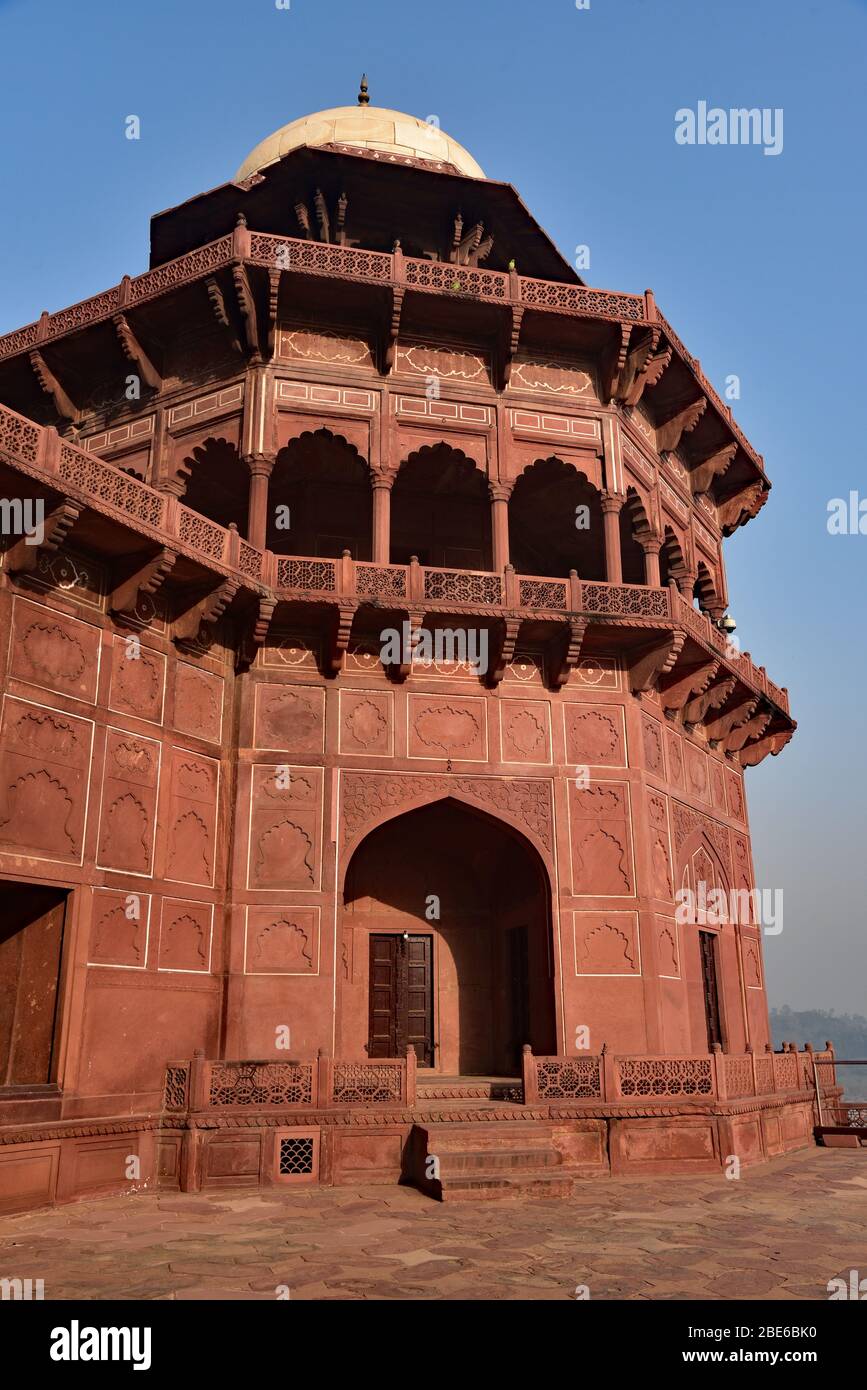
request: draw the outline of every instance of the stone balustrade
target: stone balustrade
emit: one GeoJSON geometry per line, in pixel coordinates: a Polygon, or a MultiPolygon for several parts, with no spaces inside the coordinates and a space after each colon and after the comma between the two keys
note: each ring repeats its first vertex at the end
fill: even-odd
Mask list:
{"type": "Polygon", "coordinates": [[[465,297],[559,314],[659,327],[754,465],[764,474],[763,461],[733,419],[732,414],[658,308],[651,293],[631,294],[496,271],[406,257],[401,252],[381,253],[252,231],[241,225],[232,233],[134,277],[125,276],[118,285],[0,337],[0,360],[26,352],[153,299],[170,290],[190,284],[240,262],[271,269],[407,288],[421,292],[465,297]]]}

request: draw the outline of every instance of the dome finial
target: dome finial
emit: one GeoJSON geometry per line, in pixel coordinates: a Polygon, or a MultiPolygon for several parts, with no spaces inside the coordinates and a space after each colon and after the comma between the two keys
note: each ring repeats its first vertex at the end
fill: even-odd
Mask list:
{"type": "Polygon", "coordinates": [[[369,96],[367,75],[363,73],[361,80],[360,89],[358,97],[358,105],[368,105],[370,100],[369,96]]]}

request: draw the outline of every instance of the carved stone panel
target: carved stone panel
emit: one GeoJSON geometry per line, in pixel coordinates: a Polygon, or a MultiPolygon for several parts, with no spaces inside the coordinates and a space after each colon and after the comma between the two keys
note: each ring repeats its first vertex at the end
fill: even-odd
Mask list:
{"type": "Polygon", "coordinates": [[[9,673],[11,677],[93,704],[96,700],[101,644],[101,634],[99,629],[78,619],[54,612],[16,596],[13,609],[12,640],[10,644],[9,673]]]}
{"type": "Polygon", "coordinates": [[[81,862],[93,733],[92,722],[11,697],[5,697],[0,738],[0,845],[13,853],[77,863],[81,862]]]}
{"type": "Polygon", "coordinates": [[[711,799],[714,809],[725,815],[727,811],[724,774],[724,768],[714,759],[709,759],[709,764],[711,799]]]}
{"type": "Polygon", "coordinates": [[[675,919],[657,915],[655,919],[656,931],[656,951],[657,969],[659,976],[666,978],[680,978],[681,973],[677,923],[675,919]]]}
{"type": "Polygon", "coordinates": [[[292,975],[317,975],[319,968],[319,909],[315,907],[248,907],[245,955],[245,972],[249,974],[292,975]]]}
{"type": "Polygon", "coordinates": [[[487,756],[486,700],[474,697],[438,697],[413,694],[408,697],[408,752],[411,757],[430,759],[449,758],[453,761],[485,761],[487,756]]]}
{"type": "Polygon", "coordinates": [[[729,771],[726,777],[726,782],[728,809],[728,814],[742,825],[745,820],[745,807],[742,778],[739,774],[729,771]]]}
{"type": "Polygon", "coordinates": [[[220,742],[222,730],[222,715],[224,683],[222,677],[184,661],[179,661],[176,666],[175,683],[174,724],[179,732],[191,734],[210,742],[220,742]]]}
{"type": "Polygon", "coordinates": [[[617,691],[620,687],[619,670],[615,658],[600,656],[582,658],[570,676],[571,683],[601,690],[617,691]]]}
{"type": "Polygon", "coordinates": [[[253,774],[248,882],[250,888],[317,890],[320,879],[322,820],[322,769],[300,767],[254,765],[253,774]]]}
{"type": "Polygon", "coordinates": [[[711,791],[709,771],[709,760],[706,754],[700,749],[690,744],[685,744],[688,789],[697,799],[709,805],[711,801],[711,791]]]}
{"type": "Polygon", "coordinates": [[[580,766],[610,766],[625,767],[627,760],[623,710],[618,706],[595,706],[568,702],[563,704],[566,755],[569,761],[580,766]]]}
{"type": "Polygon", "coordinates": [[[146,964],[148,935],[151,904],[150,896],[98,889],[94,891],[92,921],[88,954],[89,963],[143,969],[146,964]]]}
{"type": "Polygon", "coordinates": [[[550,705],[547,701],[530,701],[507,699],[500,702],[501,734],[501,755],[504,762],[547,764],[551,761],[550,705]]]}
{"type": "Polygon", "coordinates": [[[179,881],[209,885],[214,883],[219,764],[214,760],[176,748],[171,753],[171,789],[166,850],[165,878],[179,881]]]}
{"type": "Polygon", "coordinates": [[[661,793],[649,792],[647,796],[648,820],[651,860],[651,894],[657,899],[670,903],[673,899],[673,891],[671,851],[668,809],[668,798],[661,793]]]}
{"type": "Polygon", "coordinates": [[[642,735],[645,764],[649,772],[660,779],[665,779],[665,764],[663,744],[663,728],[659,720],[642,715],[642,735]]]}
{"type": "Polygon", "coordinates": [[[137,637],[126,638],[115,634],[112,649],[112,664],[109,706],[112,710],[133,715],[151,722],[162,722],[166,673],[166,659],[163,654],[143,646],[137,637]]]}
{"type": "Polygon", "coordinates": [[[569,804],[572,856],[573,892],[575,896],[623,897],[634,895],[634,871],[628,790],[627,783],[597,782],[584,789],[569,781],[569,804]]]}
{"type": "Polygon", "coordinates": [[[355,840],[366,830],[380,824],[402,807],[425,804],[450,796],[466,800],[530,833],[544,852],[550,856],[553,843],[552,788],[550,778],[499,778],[445,774],[343,773],[341,781],[341,821],[343,845],[355,840]]]}
{"type": "Polygon", "coordinates": [[[763,989],[763,977],[760,940],[755,936],[744,934],[742,947],[744,979],[747,988],[763,989]]]}
{"type": "Polygon", "coordinates": [[[207,973],[210,969],[212,941],[213,907],[209,904],[196,901],[166,898],[162,904],[158,964],[158,970],[200,973],[207,973]]]}
{"type": "Polygon", "coordinates": [[[393,751],[393,696],[391,692],[341,690],[339,698],[339,752],[346,754],[375,754],[389,757],[393,751]]]}
{"type": "Polygon", "coordinates": [[[637,925],[637,913],[591,913],[577,912],[573,914],[575,942],[575,969],[577,975],[594,976],[641,975],[640,952],[637,925]]]}
{"type": "Polygon", "coordinates": [[[294,685],[260,684],[257,688],[254,745],[260,749],[285,751],[288,758],[301,754],[316,754],[322,752],[324,745],[325,711],[325,692],[322,688],[294,685]]]}
{"type": "Polygon", "coordinates": [[[160,764],[160,745],[152,739],[110,728],[107,732],[103,779],[97,863],[99,867],[115,869],[145,875],[152,873],[154,836],[160,764]]]}
{"type": "Polygon", "coordinates": [[[682,790],[684,783],[683,742],[680,736],[670,730],[667,735],[669,776],[671,785],[682,790]]]}

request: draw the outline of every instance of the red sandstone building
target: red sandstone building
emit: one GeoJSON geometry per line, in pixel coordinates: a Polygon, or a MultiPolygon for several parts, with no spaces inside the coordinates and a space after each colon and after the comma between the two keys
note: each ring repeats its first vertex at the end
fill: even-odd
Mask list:
{"type": "Polygon", "coordinates": [[[0,1206],[14,1207],[129,1187],[416,1179],[438,1193],[526,1186],[568,1194],[574,1177],[613,1171],[718,1168],[731,1153],[753,1162],[810,1140],[809,1058],[770,1051],[760,928],[751,920],[716,925],[676,920],[679,887],[754,888],[743,774],[792,737],[788,695],[727,638],[723,538],[755,516],[769,492],[762,462],[648,293],[622,294],[585,287],[510,186],[490,181],[463,147],[419,119],[371,107],[362,102],[294,122],[259,145],[232,181],[152,219],[150,270],[0,339],[0,488],[9,505],[0,591],[3,684],[0,801],[0,1206]],[[14,526],[40,504],[45,523],[30,537],[14,526]],[[385,652],[386,632],[410,635],[398,654],[385,652]]]}

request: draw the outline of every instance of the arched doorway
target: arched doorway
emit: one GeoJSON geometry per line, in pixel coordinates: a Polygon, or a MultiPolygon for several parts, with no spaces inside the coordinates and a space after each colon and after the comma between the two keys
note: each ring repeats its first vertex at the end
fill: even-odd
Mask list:
{"type": "Polygon", "coordinates": [[[442,1075],[517,1076],[524,1042],[544,1056],[556,1052],[549,888],[546,871],[534,847],[511,827],[450,797],[407,812],[373,830],[355,850],[347,871],[344,890],[343,931],[353,964],[344,983],[341,1005],[342,1050],[371,1058],[401,1055],[409,1042],[415,1046],[420,1066],[432,1067],[442,1075]]]}

